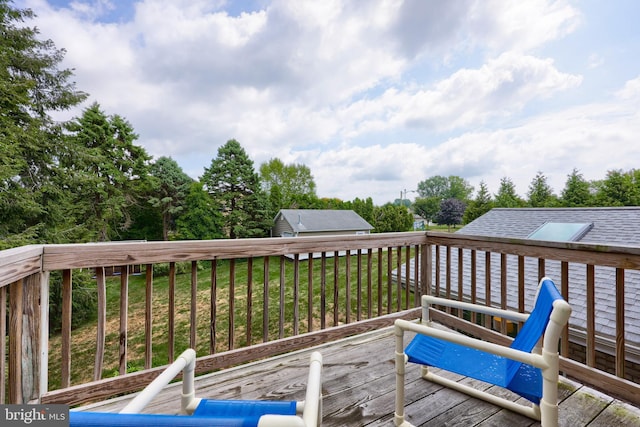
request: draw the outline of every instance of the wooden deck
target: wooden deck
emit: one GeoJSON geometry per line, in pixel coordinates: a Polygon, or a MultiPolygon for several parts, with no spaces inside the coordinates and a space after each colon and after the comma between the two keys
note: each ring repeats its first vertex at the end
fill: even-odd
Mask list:
{"type": "MultiPolygon", "coordinates": [[[[216,399],[243,399],[304,400],[309,355],[312,350],[319,350],[323,356],[323,426],[392,426],[395,384],[392,328],[380,331],[366,334],[310,349],[203,376],[196,378],[196,396],[216,399]]],[[[419,367],[409,363],[407,368],[406,413],[409,421],[419,426],[535,426],[539,423],[419,378],[419,367]]],[[[640,426],[640,410],[637,408],[571,381],[563,379],[559,387],[561,426],[640,426]]],[[[151,413],[176,413],[179,409],[180,384],[171,384],[144,411],[151,413]]],[[[116,412],[127,404],[131,397],[125,396],[99,403],[85,406],[80,410],[116,412]]],[[[473,382],[467,378],[458,377],[460,381],[473,382]]]]}

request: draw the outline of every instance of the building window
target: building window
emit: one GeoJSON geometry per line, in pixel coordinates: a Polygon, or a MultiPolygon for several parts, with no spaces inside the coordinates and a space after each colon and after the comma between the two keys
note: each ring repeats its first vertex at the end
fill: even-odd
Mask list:
{"type": "Polygon", "coordinates": [[[546,222],[529,235],[527,239],[538,240],[553,241],[576,242],[583,238],[586,233],[593,228],[593,223],[570,223],[550,222],[546,222]]]}

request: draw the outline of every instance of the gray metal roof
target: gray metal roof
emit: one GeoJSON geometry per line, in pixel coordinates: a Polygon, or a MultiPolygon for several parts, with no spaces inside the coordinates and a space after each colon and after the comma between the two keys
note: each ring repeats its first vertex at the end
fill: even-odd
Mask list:
{"type": "Polygon", "coordinates": [[[585,243],[594,243],[631,246],[640,246],[640,207],[608,207],[604,208],[498,208],[494,209],[458,230],[458,234],[515,238],[525,238],[545,222],[590,222],[595,225],[578,241],[585,243]]]}
{"type": "Polygon", "coordinates": [[[375,228],[352,210],[327,210],[305,209],[281,209],[275,219],[279,219],[281,214],[290,225],[296,233],[332,231],[369,230],[375,228]]]}

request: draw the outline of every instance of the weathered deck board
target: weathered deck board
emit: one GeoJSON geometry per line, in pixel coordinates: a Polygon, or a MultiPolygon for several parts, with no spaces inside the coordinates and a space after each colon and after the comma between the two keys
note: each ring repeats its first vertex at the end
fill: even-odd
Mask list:
{"type": "MultiPolygon", "coordinates": [[[[395,397],[394,340],[392,328],[316,347],[323,354],[323,426],[392,426],[395,397]]],[[[296,352],[196,378],[196,396],[219,399],[303,400],[305,393],[310,350],[296,352]]],[[[408,364],[406,379],[406,413],[408,420],[419,426],[540,426],[537,422],[419,378],[419,366],[408,364]]],[[[565,379],[559,389],[561,426],[640,426],[640,410],[574,382],[565,379]]],[[[144,411],[151,413],[177,413],[179,409],[180,384],[171,384],[144,411]]],[[[118,412],[132,397],[126,396],[82,407],[87,410],[118,412]]],[[[447,373],[455,379],[483,387],[476,381],[447,373]]],[[[493,386],[489,392],[506,395],[511,393],[493,386]]]]}

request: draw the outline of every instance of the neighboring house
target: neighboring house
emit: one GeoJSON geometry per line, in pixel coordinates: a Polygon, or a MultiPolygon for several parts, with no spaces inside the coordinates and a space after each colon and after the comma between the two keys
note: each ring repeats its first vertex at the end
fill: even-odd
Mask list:
{"type": "MultiPolygon", "coordinates": [[[[539,240],[568,241],[596,244],[640,247],[640,207],[612,207],[608,208],[496,208],[458,230],[456,234],[539,240]]],[[[596,318],[596,349],[605,355],[614,354],[616,332],[615,327],[615,288],[616,272],[614,268],[599,266],[595,268],[596,318]]],[[[570,339],[576,346],[570,351],[580,351],[579,347],[585,342],[586,319],[586,265],[569,263],[569,302],[572,307],[570,322],[570,339]]],[[[640,319],[640,270],[626,269],[625,274],[626,319],[640,319]]],[[[624,328],[627,345],[626,357],[628,361],[640,365],[640,322],[628,321],[624,328]]],[[[507,290],[507,303],[510,308],[517,309],[517,292],[518,260],[516,255],[508,255],[506,268],[507,290]]],[[[533,300],[538,278],[538,268],[537,259],[525,258],[525,292],[527,301],[533,300]]],[[[477,250],[476,257],[477,298],[484,303],[485,296],[485,253],[477,250]]],[[[491,263],[492,289],[492,302],[498,306],[501,293],[493,288],[499,285],[501,275],[500,254],[492,253],[491,263]]],[[[470,262],[470,249],[463,251],[463,272],[464,294],[470,292],[471,273],[470,262]]],[[[560,261],[546,260],[544,273],[560,286],[560,261]]],[[[451,266],[458,266],[458,250],[451,250],[451,266]]],[[[458,280],[457,268],[451,268],[451,282],[456,284],[458,280]]],[[[636,367],[632,375],[640,379],[640,366],[636,367]]],[[[445,268],[446,257],[441,253],[441,269],[445,268]]],[[[451,290],[457,293],[457,285],[451,290]]]]}
{"type": "Polygon", "coordinates": [[[293,237],[304,236],[369,234],[373,227],[353,210],[325,210],[303,209],[283,209],[279,211],[274,220],[274,225],[271,232],[271,237],[293,237]]]}

